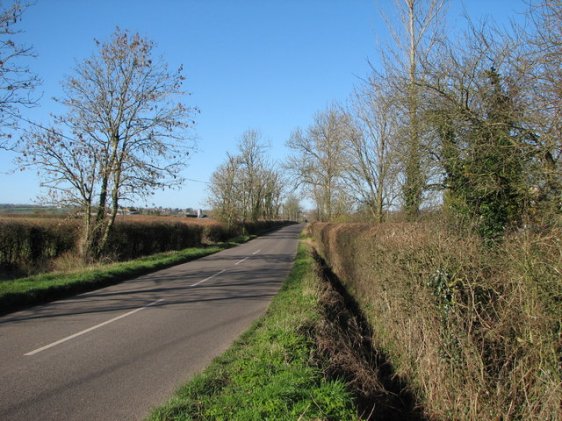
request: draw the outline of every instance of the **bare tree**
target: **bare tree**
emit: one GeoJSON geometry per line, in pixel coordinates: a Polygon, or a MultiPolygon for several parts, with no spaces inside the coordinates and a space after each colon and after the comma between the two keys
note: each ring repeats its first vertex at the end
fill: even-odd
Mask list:
{"type": "Polygon", "coordinates": [[[14,41],[14,37],[19,33],[17,26],[27,5],[16,0],[8,6],[0,10],[0,149],[11,149],[13,145],[11,132],[18,128],[18,124],[21,117],[20,108],[35,106],[38,100],[31,95],[40,82],[37,76],[31,72],[28,66],[22,64],[21,59],[35,56],[31,47],[21,45],[14,41]]]}
{"type": "Polygon", "coordinates": [[[299,129],[294,132],[286,144],[293,152],[285,165],[298,185],[302,186],[308,196],[316,203],[318,220],[331,220],[335,215],[334,211],[337,203],[337,199],[343,197],[342,193],[344,189],[342,182],[343,173],[346,167],[345,141],[349,134],[349,117],[335,107],[331,107],[327,111],[317,114],[313,123],[304,133],[299,129]]]}
{"type": "Polygon", "coordinates": [[[536,186],[540,193],[538,198],[552,206],[558,212],[562,212],[562,65],[562,3],[558,0],[543,0],[532,3],[529,12],[532,24],[531,29],[521,35],[520,45],[525,46],[514,61],[518,71],[526,79],[519,84],[524,90],[526,116],[524,126],[527,130],[533,145],[537,150],[539,159],[541,163],[536,186]]]}
{"type": "Polygon", "coordinates": [[[283,179],[273,164],[268,161],[265,154],[267,149],[260,133],[255,130],[249,130],[243,133],[238,145],[238,155],[227,154],[227,161],[223,164],[213,173],[209,190],[209,202],[217,216],[225,221],[230,225],[236,222],[257,221],[261,219],[275,219],[278,215],[284,184],[283,179]]]}
{"type": "Polygon", "coordinates": [[[402,155],[404,180],[402,188],[403,194],[404,209],[410,218],[415,218],[419,213],[427,180],[427,175],[424,169],[424,148],[422,140],[424,130],[420,116],[420,82],[421,78],[419,65],[420,61],[430,55],[432,49],[440,37],[440,20],[442,16],[446,0],[396,0],[396,8],[403,26],[402,31],[388,24],[390,30],[393,35],[395,44],[390,57],[385,56],[385,76],[395,83],[397,93],[401,91],[405,109],[404,119],[407,123],[407,135],[403,136],[404,144],[402,155]]]}
{"type": "Polygon", "coordinates": [[[43,178],[43,184],[56,198],[80,206],[84,215],[84,236],[83,253],[86,258],[96,259],[104,252],[121,201],[149,194],[155,190],[175,186],[182,182],[179,172],[185,166],[188,153],[192,146],[186,130],[193,124],[192,117],[195,110],[187,107],[180,100],[184,78],[181,66],[176,72],[170,72],[165,61],[153,57],[153,43],[137,34],[132,35],[117,28],[108,43],[95,42],[99,48],[98,53],[78,64],[74,72],[63,84],[65,97],[58,101],[66,106],[68,112],[55,118],[56,128],[45,131],[33,131],[26,135],[21,164],[37,167],[43,178]]]}
{"type": "Polygon", "coordinates": [[[361,90],[355,92],[350,112],[352,125],[348,139],[348,159],[349,165],[346,170],[345,177],[349,182],[349,186],[354,190],[358,202],[367,207],[374,221],[383,222],[386,211],[393,205],[397,195],[398,158],[396,147],[396,140],[398,136],[397,104],[391,88],[384,78],[373,75],[361,90]]]}
{"type": "Polygon", "coordinates": [[[248,130],[243,134],[238,146],[239,152],[238,158],[241,169],[242,197],[242,208],[243,212],[242,216],[243,222],[247,220],[258,221],[263,207],[263,200],[266,186],[263,176],[265,165],[265,147],[260,133],[255,130],[248,130]]]}
{"type": "Polygon", "coordinates": [[[222,164],[213,172],[209,187],[209,203],[216,217],[221,220],[226,222],[228,227],[233,226],[238,220],[240,213],[241,215],[242,202],[240,198],[242,194],[239,179],[240,174],[239,161],[237,157],[227,154],[227,158],[226,162],[222,164]]]}
{"type": "Polygon", "coordinates": [[[263,180],[264,186],[263,192],[262,219],[267,220],[274,220],[278,218],[280,213],[281,203],[285,189],[285,181],[280,172],[274,167],[270,168],[264,168],[263,180]]]}
{"type": "Polygon", "coordinates": [[[283,208],[283,218],[293,221],[298,221],[302,214],[302,208],[300,204],[300,200],[294,193],[290,193],[286,198],[282,206],[283,208]]]}

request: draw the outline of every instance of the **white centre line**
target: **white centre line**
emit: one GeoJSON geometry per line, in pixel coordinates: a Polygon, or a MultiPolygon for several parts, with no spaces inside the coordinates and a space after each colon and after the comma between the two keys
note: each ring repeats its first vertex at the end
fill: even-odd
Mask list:
{"type": "Polygon", "coordinates": [[[250,257],[246,257],[242,259],[235,263],[235,265],[238,265],[248,259],[250,257]]]}
{"type": "Polygon", "coordinates": [[[224,269],[219,272],[215,273],[215,274],[208,277],[194,284],[190,285],[192,287],[196,286],[205,282],[225,272],[226,270],[224,269]]]}
{"type": "Polygon", "coordinates": [[[25,354],[25,356],[31,356],[51,348],[85,334],[104,326],[131,315],[154,305],[160,302],[164,301],[164,299],[159,299],[143,307],[141,307],[116,317],[94,326],[69,336],[47,345],[32,351],[25,354]]]}

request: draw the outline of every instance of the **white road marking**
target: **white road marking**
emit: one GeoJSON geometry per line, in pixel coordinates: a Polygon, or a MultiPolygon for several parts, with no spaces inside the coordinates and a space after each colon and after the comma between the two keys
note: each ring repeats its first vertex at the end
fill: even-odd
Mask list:
{"type": "Polygon", "coordinates": [[[238,265],[248,259],[250,257],[246,257],[242,259],[235,263],[235,265],[238,265]]]}
{"type": "Polygon", "coordinates": [[[25,356],[31,356],[51,348],[85,334],[104,326],[131,315],[154,305],[160,302],[164,301],[164,299],[159,299],[143,307],[141,307],[116,317],[94,326],[87,329],[74,334],[52,343],[25,354],[25,356]]]}
{"type": "Polygon", "coordinates": [[[190,285],[192,287],[196,286],[205,282],[225,272],[226,270],[224,269],[219,272],[215,273],[215,274],[208,277],[194,284],[190,285]]]}
{"type": "MultiPolygon", "coordinates": [[[[80,332],[74,334],[52,343],[32,351],[23,355],[27,356],[31,356],[51,348],[85,334],[99,328],[136,313],[144,309],[154,305],[164,300],[165,299],[160,299],[142,307],[141,307],[126,313],[94,326],[80,332]]],[[[189,286],[193,287],[199,285],[225,272],[226,268],[200,281],[189,286]]],[[[236,262],[235,265],[239,265],[250,257],[248,256],[236,262]]],[[[255,255],[262,251],[258,249],[251,254],[255,255]]]]}

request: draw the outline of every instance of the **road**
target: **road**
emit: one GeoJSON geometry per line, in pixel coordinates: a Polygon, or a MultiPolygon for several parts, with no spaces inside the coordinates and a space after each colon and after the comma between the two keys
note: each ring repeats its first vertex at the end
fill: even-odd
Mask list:
{"type": "Polygon", "coordinates": [[[263,314],[290,270],[296,250],[297,239],[303,225],[292,225],[234,248],[194,261],[149,274],[127,282],[5,316],[0,318],[0,420],[142,420],[153,407],[166,401],[180,385],[207,366],[212,359],[226,350],[238,336],[263,314]]]}

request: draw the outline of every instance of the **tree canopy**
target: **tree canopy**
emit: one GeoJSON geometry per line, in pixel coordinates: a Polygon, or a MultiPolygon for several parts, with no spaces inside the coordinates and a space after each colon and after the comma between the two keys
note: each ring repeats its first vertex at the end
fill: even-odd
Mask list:
{"type": "Polygon", "coordinates": [[[22,164],[36,166],[43,179],[43,186],[48,187],[52,200],[78,206],[84,214],[84,255],[96,258],[103,253],[121,201],[147,195],[155,190],[172,187],[182,182],[180,171],[185,167],[188,155],[193,146],[188,129],[194,124],[193,117],[197,110],[183,103],[184,92],[181,88],[185,78],[181,67],[172,72],[162,58],[153,57],[154,44],[150,40],[117,28],[107,43],[96,41],[98,52],[77,65],[73,73],[63,83],[64,97],[57,101],[66,106],[67,112],[54,118],[54,125],[48,130],[37,129],[28,132],[24,139],[22,164]]]}

